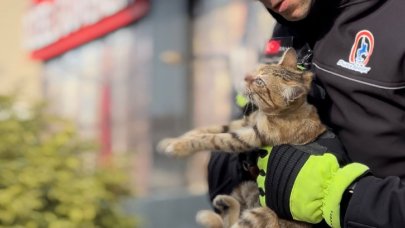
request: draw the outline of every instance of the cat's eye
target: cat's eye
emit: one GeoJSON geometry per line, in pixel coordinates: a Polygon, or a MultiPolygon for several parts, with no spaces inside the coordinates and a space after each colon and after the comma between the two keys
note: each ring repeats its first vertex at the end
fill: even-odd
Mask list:
{"type": "Polygon", "coordinates": [[[264,81],[260,78],[256,78],[258,79],[255,79],[255,83],[256,85],[261,87],[265,85],[264,81]]]}

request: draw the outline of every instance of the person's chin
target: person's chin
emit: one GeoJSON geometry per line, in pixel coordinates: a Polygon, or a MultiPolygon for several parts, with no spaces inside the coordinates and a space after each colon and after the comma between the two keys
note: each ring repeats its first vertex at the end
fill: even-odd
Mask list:
{"type": "Polygon", "coordinates": [[[286,20],[291,21],[299,21],[305,18],[306,18],[306,17],[308,13],[303,12],[299,11],[298,12],[296,11],[292,11],[294,12],[289,12],[281,13],[281,17],[282,15],[286,20]]]}

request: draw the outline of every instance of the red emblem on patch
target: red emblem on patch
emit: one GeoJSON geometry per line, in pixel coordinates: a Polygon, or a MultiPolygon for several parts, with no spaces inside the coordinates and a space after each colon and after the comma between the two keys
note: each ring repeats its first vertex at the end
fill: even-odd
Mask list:
{"type": "Polygon", "coordinates": [[[365,66],[369,61],[373,51],[374,47],[374,37],[370,31],[366,30],[361,30],[363,31],[359,31],[356,35],[355,40],[350,53],[349,60],[350,63],[357,64],[365,66]]]}

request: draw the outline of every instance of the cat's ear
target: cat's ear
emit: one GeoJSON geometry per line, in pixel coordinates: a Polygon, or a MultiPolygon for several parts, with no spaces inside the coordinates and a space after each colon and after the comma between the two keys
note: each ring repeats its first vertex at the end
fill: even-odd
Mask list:
{"type": "Polygon", "coordinates": [[[283,94],[284,99],[287,104],[292,102],[305,95],[306,93],[306,91],[304,87],[300,86],[288,86],[284,88],[283,92],[282,96],[283,94]]]}
{"type": "Polygon", "coordinates": [[[279,65],[286,67],[293,68],[293,69],[297,68],[297,55],[296,51],[292,48],[288,48],[284,53],[279,62],[279,65]]]}

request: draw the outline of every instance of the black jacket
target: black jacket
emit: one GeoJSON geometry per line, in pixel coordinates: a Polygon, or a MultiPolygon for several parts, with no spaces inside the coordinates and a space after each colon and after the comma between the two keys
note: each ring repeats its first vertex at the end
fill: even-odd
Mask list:
{"type": "MultiPolygon", "coordinates": [[[[372,174],[359,180],[348,204],[344,219],[343,227],[405,227],[405,2],[401,0],[316,0],[307,19],[297,22],[289,22],[271,12],[279,23],[276,27],[273,36],[294,36],[294,47],[299,49],[307,43],[313,50],[313,69],[317,76],[316,80],[326,91],[326,98],[317,103],[322,120],[330,126],[341,139],[349,155],[353,161],[364,163],[370,167],[372,174]]],[[[218,167],[223,166],[216,155],[211,159],[208,171],[210,192],[217,188],[223,179],[232,179],[235,184],[240,177],[224,174],[218,177],[218,167]]],[[[231,190],[229,186],[216,192],[226,193],[231,190]]]]}
{"type": "Polygon", "coordinates": [[[367,0],[323,1],[319,0],[315,3],[309,16],[303,21],[291,23],[272,13],[280,24],[276,28],[273,36],[281,36],[292,34],[295,38],[296,49],[307,42],[313,49],[313,69],[317,77],[317,81],[325,89],[327,102],[319,107],[321,117],[339,136],[352,160],[369,166],[373,175],[361,179],[357,184],[353,195],[349,203],[344,221],[344,227],[405,227],[405,64],[405,2],[401,0],[367,0]]]}

